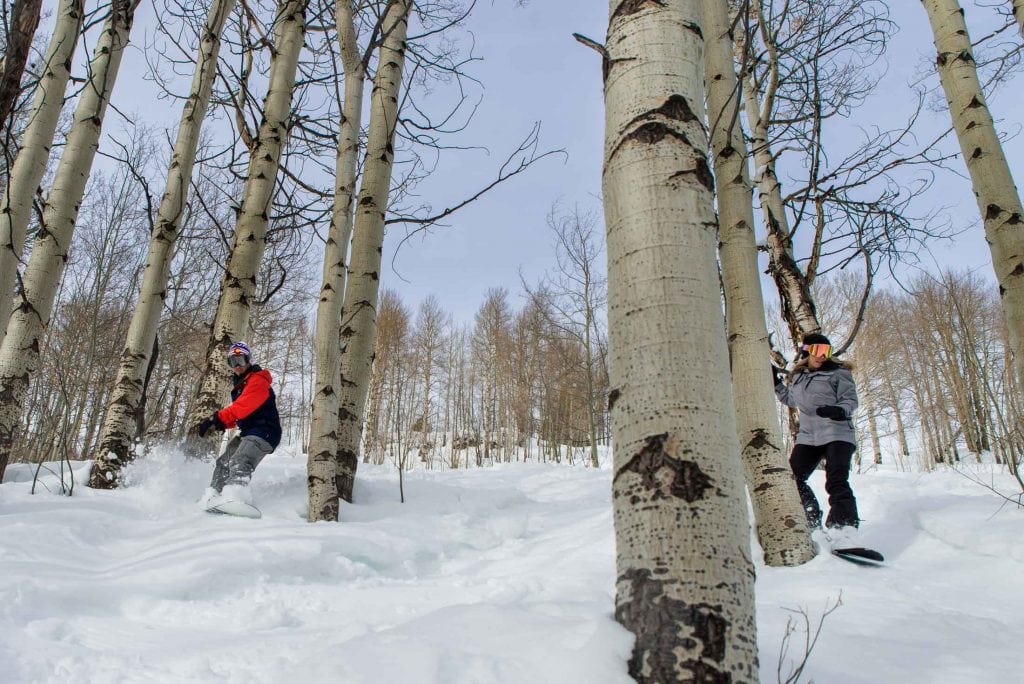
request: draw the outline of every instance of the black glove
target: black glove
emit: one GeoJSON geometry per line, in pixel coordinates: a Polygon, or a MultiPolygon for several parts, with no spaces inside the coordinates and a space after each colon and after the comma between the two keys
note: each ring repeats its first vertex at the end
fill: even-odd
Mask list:
{"type": "Polygon", "coordinates": [[[202,421],[196,426],[195,431],[200,437],[204,437],[207,431],[213,428],[219,431],[225,431],[225,425],[220,419],[217,412],[214,412],[211,417],[202,421]]]}
{"type": "Polygon", "coordinates": [[[772,364],[770,364],[771,369],[773,384],[773,386],[777,385],[783,382],[783,378],[785,373],[784,369],[780,369],[772,364]]]}
{"type": "Polygon", "coordinates": [[[843,421],[848,419],[846,412],[842,407],[833,405],[827,405],[816,408],[816,415],[829,418],[836,421],[843,421]]]}

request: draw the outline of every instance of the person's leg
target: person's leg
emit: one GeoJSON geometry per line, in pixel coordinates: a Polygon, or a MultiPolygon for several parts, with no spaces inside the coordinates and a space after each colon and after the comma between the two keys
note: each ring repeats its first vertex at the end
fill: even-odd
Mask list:
{"type": "Polygon", "coordinates": [[[827,527],[859,526],[859,519],[856,501],[851,487],[849,483],[849,476],[852,458],[856,448],[854,444],[847,442],[838,441],[829,443],[825,448],[826,470],[826,490],[829,496],[829,512],[826,522],[827,527]]]}
{"type": "Polygon", "coordinates": [[[274,450],[269,443],[259,437],[251,436],[240,437],[240,444],[234,451],[231,458],[227,461],[228,472],[225,483],[232,485],[248,485],[254,470],[265,456],[274,450]]]}
{"type": "Polygon", "coordinates": [[[209,487],[219,493],[228,480],[229,470],[229,463],[239,445],[241,439],[237,436],[230,440],[221,456],[216,461],[215,466],[209,487]]]}
{"type": "Polygon", "coordinates": [[[808,524],[812,529],[821,527],[822,513],[818,502],[807,481],[816,468],[822,457],[822,453],[820,447],[796,444],[790,456],[790,465],[808,524]]]}

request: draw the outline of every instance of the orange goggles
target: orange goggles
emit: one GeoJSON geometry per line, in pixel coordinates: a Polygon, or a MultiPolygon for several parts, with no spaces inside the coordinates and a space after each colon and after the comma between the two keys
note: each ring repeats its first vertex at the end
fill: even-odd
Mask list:
{"type": "Polygon", "coordinates": [[[832,346],[828,344],[804,344],[801,349],[811,356],[829,358],[832,353],[832,346]]]}

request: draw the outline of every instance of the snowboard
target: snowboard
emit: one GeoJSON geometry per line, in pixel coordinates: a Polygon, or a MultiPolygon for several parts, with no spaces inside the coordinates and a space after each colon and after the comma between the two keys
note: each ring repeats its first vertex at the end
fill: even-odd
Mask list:
{"type": "Polygon", "coordinates": [[[884,563],[884,558],[882,554],[874,550],[861,547],[850,547],[846,548],[836,548],[832,549],[832,554],[840,558],[859,565],[879,567],[884,563]]]}
{"type": "Polygon", "coordinates": [[[256,507],[246,503],[238,501],[225,501],[206,509],[208,513],[215,514],[229,515],[254,519],[261,519],[261,512],[256,507]]]}

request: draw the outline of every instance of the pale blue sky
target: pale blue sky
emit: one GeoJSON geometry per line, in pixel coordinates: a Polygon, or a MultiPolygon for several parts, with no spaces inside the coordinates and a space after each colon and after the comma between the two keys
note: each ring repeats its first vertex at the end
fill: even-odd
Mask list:
{"type": "MultiPolygon", "coordinates": [[[[484,84],[483,99],[471,127],[460,137],[462,143],[488,146],[489,155],[479,151],[447,152],[436,174],[420,189],[424,200],[441,209],[487,182],[504,159],[537,120],[542,123],[540,149],[565,148],[568,157],[549,158],[453,217],[449,224],[406,242],[391,267],[399,227],[385,247],[382,285],[397,289],[412,307],[432,292],[458,320],[470,322],[488,287],[503,286],[518,294],[520,267],[531,281],[554,263],[545,217],[556,200],[599,211],[603,134],[603,106],[599,56],[571,38],[574,31],[603,42],[607,27],[608,3],[579,0],[535,0],[520,9],[510,0],[482,1],[466,24],[475,38],[475,53],[484,60],[471,66],[471,73],[484,84]]],[[[924,10],[918,1],[892,0],[892,17],[902,28],[891,42],[884,86],[850,124],[889,126],[898,124],[909,108],[908,83],[916,78],[923,60],[931,61],[934,52],[924,10]]],[[[141,82],[146,66],[136,51],[127,58],[114,95],[115,105],[126,111],[143,111],[171,127],[177,124],[178,106],[152,102],[151,84],[141,82]]],[[[967,180],[946,172],[940,174],[928,201],[953,208],[949,216],[959,225],[977,224],[977,209],[967,180]]],[[[939,264],[964,263],[990,276],[989,255],[980,228],[976,226],[950,246],[935,247],[939,264]]],[[[1020,88],[1005,88],[991,105],[1002,131],[1015,132],[1022,122],[1020,88]]],[[[1024,144],[1019,136],[1005,144],[1016,179],[1021,179],[1024,144]]],[[[142,31],[150,31],[152,9],[144,6],[140,10],[133,42],[142,43],[142,31]]],[[[925,113],[923,124],[933,132],[949,125],[947,113],[925,113]]],[[[979,11],[967,5],[969,18],[979,11]]]]}

